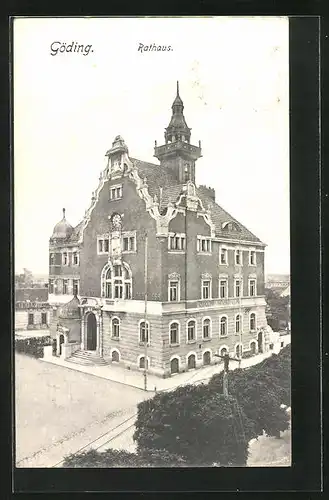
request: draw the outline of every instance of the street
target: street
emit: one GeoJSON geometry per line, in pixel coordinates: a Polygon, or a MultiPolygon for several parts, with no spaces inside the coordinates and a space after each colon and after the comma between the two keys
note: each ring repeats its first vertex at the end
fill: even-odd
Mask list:
{"type": "MultiPolygon", "coordinates": [[[[16,466],[21,467],[52,467],[66,455],[76,451],[110,430],[117,426],[117,434],[122,428],[121,424],[130,417],[135,415],[138,402],[153,395],[135,388],[123,385],[87,374],[46,363],[20,354],[15,355],[16,401],[16,466]]],[[[104,437],[103,442],[113,436],[114,432],[104,437]]],[[[132,417],[130,423],[135,422],[132,417]]]]}

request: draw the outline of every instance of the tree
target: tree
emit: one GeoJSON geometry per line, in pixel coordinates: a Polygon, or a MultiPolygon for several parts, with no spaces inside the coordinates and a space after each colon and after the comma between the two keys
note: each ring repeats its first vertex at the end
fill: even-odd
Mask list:
{"type": "Polygon", "coordinates": [[[138,454],[144,455],[158,449],[166,450],[169,454],[181,457],[188,466],[206,465],[211,466],[215,463],[224,466],[245,466],[248,456],[248,437],[252,432],[253,424],[237,404],[234,398],[230,397],[226,399],[220,392],[207,385],[200,385],[196,386],[188,385],[166,393],[159,393],[151,399],[139,403],[134,439],[137,443],[138,454]]]}
{"type": "MultiPolygon", "coordinates": [[[[289,417],[286,412],[281,406],[281,404],[290,405],[290,347],[278,355],[274,354],[260,363],[249,368],[243,369],[239,369],[229,372],[229,393],[237,398],[239,404],[247,416],[254,424],[254,434],[249,436],[250,439],[262,434],[263,430],[270,436],[280,437],[280,432],[289,428],[289,417]]],[[[218,391],[223,385],[223,373],[213,376],[208,384],[218,391]]]]}
{"type": "Polygon", "coordinates": [[[267,310],[266,314],[268,323],[274,331],[280,330],[282,322],[286,327],[290,319],[290,311],[289,309],[290,297],[281,297],[278,293],[271,289],[267,289],[265,292],[265,296],[267,304],[267,310]]]}

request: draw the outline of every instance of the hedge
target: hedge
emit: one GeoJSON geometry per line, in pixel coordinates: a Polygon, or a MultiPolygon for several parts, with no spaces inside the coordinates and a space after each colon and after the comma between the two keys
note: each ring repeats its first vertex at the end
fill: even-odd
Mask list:
{"type": "Polygon", "coordinates": [[[37,358],[43,358],[44,352],[42,347],[51,345],[51,339],[50,334],[46,336],[39,337],[19,338],[15,338],[15,351],[21,353],[37,358]]]}

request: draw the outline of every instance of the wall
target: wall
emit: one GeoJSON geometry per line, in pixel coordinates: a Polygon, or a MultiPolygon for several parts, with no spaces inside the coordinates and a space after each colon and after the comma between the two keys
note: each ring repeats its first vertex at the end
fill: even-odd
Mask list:
{"type": "MultiPolygon", "coordinates": [[[[139,322],[144,319],[144,315],[140,314],[122,314],[124,313],[114,314],[103,311],[103,358],[111,360],[111,349],[115,349],[119,350],[122,364],[129,366],[133,369],[138,369],[138,356],[144,355],[144,345],[140,345],[139,340],[139,322]],[[114,339],[111,335],[111,322],[114,316],[120,318],[120,340],[114,339]]],[[[160,332],[162,331],[162,320],[161,316],[150,316],[148,319],[150,325],[149,329],[150,335],[150,344],[147,349],[147,355],[150,359],[149,371],[160,374],[163,369],[162,354],[162,344],[160,332]]]]}
{"type": "Polygon", "coordinates": [[[101,272],[108,259],[108,255],[97,255],[97,235],[109,233],[109,222],[108,217],[117,212],[122,215],[122,231],[136,231],[137,241],[137,253],[122,254],[122,258],[131,268],[133,277],[132,298],[140,300],[144,298],[144,230],[148,230],[148,256],[149,278],[149,291],[150,297],[159,297],[161,278],[159,274],[159,251],[160,247],[155,235],[155,222],[145,210],[145,204],[137,194],[135,185],[127,178],[106,181],[99,195],[99,199],[91,215],[90,221],[84,232],[84,238],[80,256],[80,271],[81,275],[80,288],[80,294],[93,297],[101,297],[101,272]],[[109,187],[123,182],[123,198],[119,200],[109,201],[109,187]]]}
{"type": "Polygon", "coordinates": [[[44,328],[47,329],[49,325],[50,321],[50,311],[46,309],[42,310],[30,309],[32,310],[15,310],[15,330],[38,329],[44,328]],[[28,326],[28,316],[31,312],[34,316],[34,322],[33,326],[28,326]],[[47,317],[47,324],[46,326],[41,323],[41,316],[42,312],[46,313],[47,317]]]}

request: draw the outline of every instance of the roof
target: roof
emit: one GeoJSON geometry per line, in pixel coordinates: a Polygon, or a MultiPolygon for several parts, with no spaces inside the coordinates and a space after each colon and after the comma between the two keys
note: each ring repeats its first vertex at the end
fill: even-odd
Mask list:
{"type": "MultiPolygon", "coordinates": [[[[157,196],[160,203],[160,212],[167,206],[169,202],[174,203],[178,201],[180,195],[183,191],[184,184],[178,184],[176,176],[168,169],[164,168],[157,164],[147,162],[134,158],[129,158],[136,167],[139,175],[141,179],[146,178],[149,193],[151,197],[157,196]],[[162,192],[160,197],[160,188],[162,188],[162,192]]],[[[211,208],[211,218],[215,225],[215,232],[216,236],[223,238],[239,240],[244,240],[261,243],[261,240],[227,212],[200,188],[196,190],[196,194],[201,200],[205,209],[211,208]],[[234,222],[239,226],[240,231],[223,231],[222,224],[229,221],[234,222]]],[[[69,238],[69,242],[74,242],[79,240],[84,223],[82,220],[73,230],[71,237],[69,238]]]]}
{"type": "MultiPolygon", "coordinates": [[[[162,187],[162,192],[160,210],[164,209],[170,202],[175,203],[183,191],[184,184],[177,184],[177,179],[173,173],[159,165],[131,158],[131,159],[138,169],[141,179],[146,177],[150,195],[154,197],[155,193],[160,200],[160,187],[162,187]]],[[[227,212],[214,201],[211,197],[206,195],[203,190],[196,188],[196,194],[201,200],[206,210],[209,205],[211,212],[211,218],[215,225],[215,229],[216,235],[227,239],[246,240],[261,243],[261,240],[227,212]],[[222,224],[229,221],[235,222],[239,227],[241,231],[234,231],[234,233],[222,230],[222,224]]]]}

